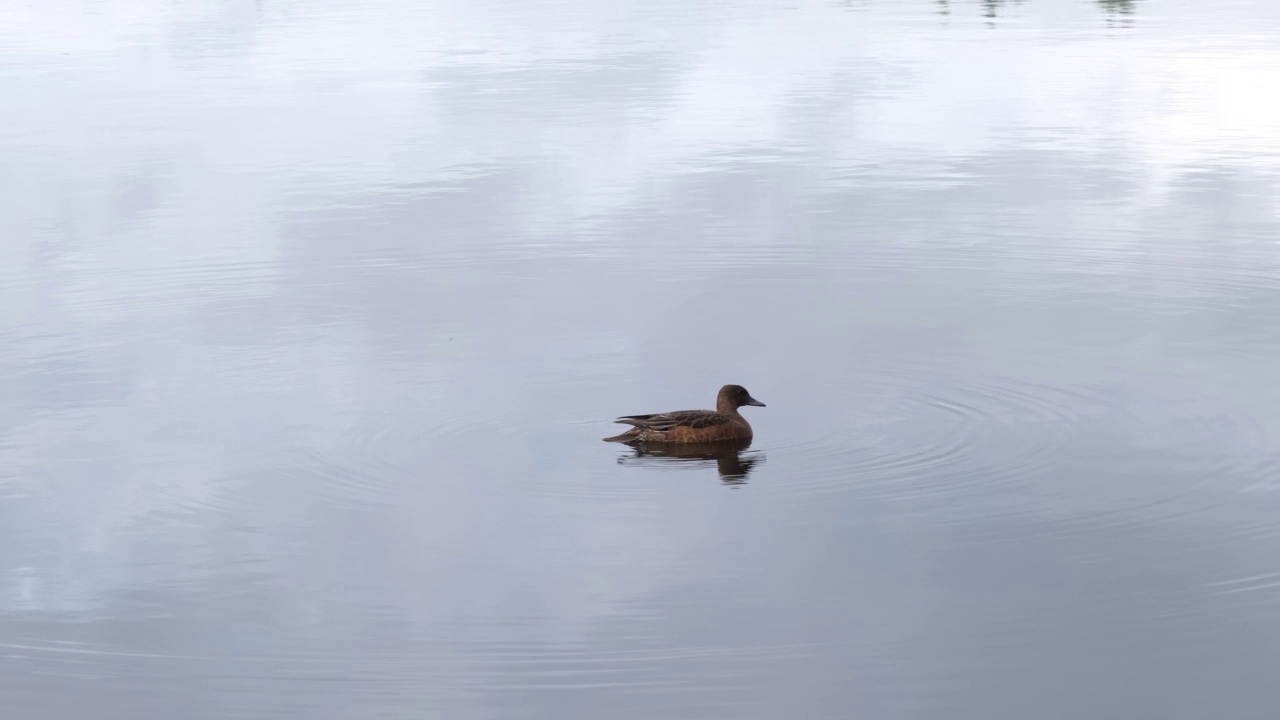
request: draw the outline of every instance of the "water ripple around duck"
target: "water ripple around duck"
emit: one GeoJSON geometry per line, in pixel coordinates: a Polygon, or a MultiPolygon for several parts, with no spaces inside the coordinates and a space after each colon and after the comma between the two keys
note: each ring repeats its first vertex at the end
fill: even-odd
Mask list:
{"type": "Polygon", "coordinates": [[[904,379],[884,377],[876,380],[878,387],[899,396],[873,423],[865,423],[845,437],[832,433],[775,448],[781,454],[796,455],[795,465],[804,469],[775,491],[810,495],[855,490],[860,497],[890,501],[954,495],[1014,483],[1051,465],[1070,436],[1079,430],[1086,414],[1100,403],[1101,387],[1056,388],[1036,383],[1003,378],[989,378],[954,384],[948,392],[920,391],[904,379]]]}
{"type": "MultiPolygon", "coordinates": [[[[1276,459],[1265,428],[1246,410],[1189,383],[1170,398],[1171,384],[1161,384],[1146,391],[1164,398],[1153,411],[1154,398],[1127,399],[1127,388],[1109,383],[1057,385],[1000,377],[982,377],[923,392],[905,378],[879,377],[874,383],[895,399],[876,411],[876,421],[850,422],[846,434],[830,433],[764,448],[795,471],[762,487],[762,491],[797,497],[827,497],[839,493],[865,501],[935,505],[942,501],[948,510],[931,514],[937,523],[998,527],[997,518],[1022,521],[1029,516],[1041,518],[1046,533],[1096,533],[1134,526],[1166,523],[1222,507],[1241,494],[1273,491],[1276,459]],[[1116,441],[1128,431],[1147,443],[1116,441]],[[1152,485],[1152,474],[1164,479],[1152,485]]],[[[978,530],[973,539],[980,540],[986,531],[978,530]]]]}
{"type": "MultiPolygon", "coordinates": [[[[1049,490],[1041,489],[1026,499],[1054,521],[1038,532],[1057,536],[1124,532],[1140,527],[1181,524],[1197,516],[1238,505],[1241,496],[1274,492],[1277,460],[1266,429],[1247,409],[1227,403],[1209,391],[1187,386],[1175,397],[1166,398],[1157,412],[1150,411],[1151,400],[1140,403],[1147,411],[1139,415],[1126,408],[1112,408],[1081,441],[1062,466],[1056,468],[1049,490]],[[1116,446],[1114,436],[1124,431],[1114,428],[1138,428],[1147,442],[1130,441],[1116,446]]],[[[1231,517],[1232,532],[1219,536],[1220,542],[1236,542],[1241,535],[1275,534],[1274,523],[1264,514],[1252,520],[1238,514],[1231,517]]],[[[994,509],[987,518],[1018,515],[1024,508],[1010,507],[994,509]]],[[[990,531],[978,530],[974,539],[992,539],[990,531]]]]}

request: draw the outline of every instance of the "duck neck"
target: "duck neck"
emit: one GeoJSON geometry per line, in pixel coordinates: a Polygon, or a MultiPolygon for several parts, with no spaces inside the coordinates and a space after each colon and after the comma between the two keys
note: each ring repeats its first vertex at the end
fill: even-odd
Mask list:
{"type": "Polygon", "coordinates": [[[716,411],[721,414],[733,416],[739,416],[738,406],[727,398],[717,398],[717,404],[716,411]]]}

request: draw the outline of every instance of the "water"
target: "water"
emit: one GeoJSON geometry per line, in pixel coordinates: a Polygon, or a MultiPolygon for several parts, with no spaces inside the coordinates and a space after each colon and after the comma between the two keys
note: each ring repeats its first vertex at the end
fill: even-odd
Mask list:
{"type": "Polygon", "coordinates": [[[1280,6],[1265,0],[705,3],[10,2],[0,17],[0,531],[0,691],[7,718],[1084,718],[1274,718],[1280,710],[1280,322],[1280,6]],[[751,448],[677,458],[601,443],[616,415],[709,406],[727,382],[741,383],[769,407],[744,409],[757,433],[751,448]]]}

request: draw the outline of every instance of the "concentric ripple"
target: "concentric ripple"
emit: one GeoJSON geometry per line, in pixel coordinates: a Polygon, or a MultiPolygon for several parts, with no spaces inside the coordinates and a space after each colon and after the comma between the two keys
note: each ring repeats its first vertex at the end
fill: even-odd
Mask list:
{"type": "Polygon", "coordinates": [[[906,503],[932,515],[932,522],[995,527],[999,518],[1016,519],[1025,535],[1029,518],[1040,518],[1047,533],[1093,533],[1140,524],[1159,524],[1214,510],[1232,502],[1240,494],[1274,491],[1276,459],[1266,428],[1246,407],[1213,388],[1173,374],[1137,378],[1118,371],[1108,382],[1060,383],[989,375],[965,377],[940,375],[921,380],[936,367],[904,368],[902,374],[859,379],[877,390],[880,401],[857,405],[856,414],[839,424],[840,429],[795,439],[814,426],[798,427],[790,438],[763,446],[785,471],[758,482],[760,491],[799,498],[844,495],[862,502],[906,503]]]}
{"type": "Polygon", "coordinates": [[[403,496],[407,485],[425,481],[425,474],[438,473],[441,469],[432,462],[446,449],[489,448],[512,441],[513,428],[492,418],[450,415],[406,401],[388,410],[370,414],[363,422],[345,427],[330,440],[312,443],[300,470],[316,482],[312,492],[337,504],[355,506],[386,505],[403,496]]]}
{"type": "Polygon", "coordinates": [[[867,378],[867,384],[876,386],[890,400],[871,417],[855,419],[843,435],[830,432],[800,441],[767,448],[794,463],[797,471],[772,491],[784,493],[814,494],[854,490],[860,497],[893,500],[953,495],[1018,482],[1051,466],[1088,415],[1103,406],[1102,388],[1084,386],[1060,388],[1033,382],[991,377],[930,383],[927,389],[907,377],[867,378]]]}

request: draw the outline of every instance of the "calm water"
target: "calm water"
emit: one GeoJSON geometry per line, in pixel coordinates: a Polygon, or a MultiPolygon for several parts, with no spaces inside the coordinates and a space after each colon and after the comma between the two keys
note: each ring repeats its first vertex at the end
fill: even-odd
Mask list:
{"type": "Polygon", "coordinates": [[[884,718],[888,719],[1273,718],[1280,714],[1280,46],[1280,5],[1271,0],[614,2],[217,1],[16,2],[0,7],[0,683],[5,718],[884,718]],[[756,443],[728,456],[663,457],[601,442],[616,415],[708,406],[725,382],[744,383],[768,408],[748,408],[756,443]]]}

